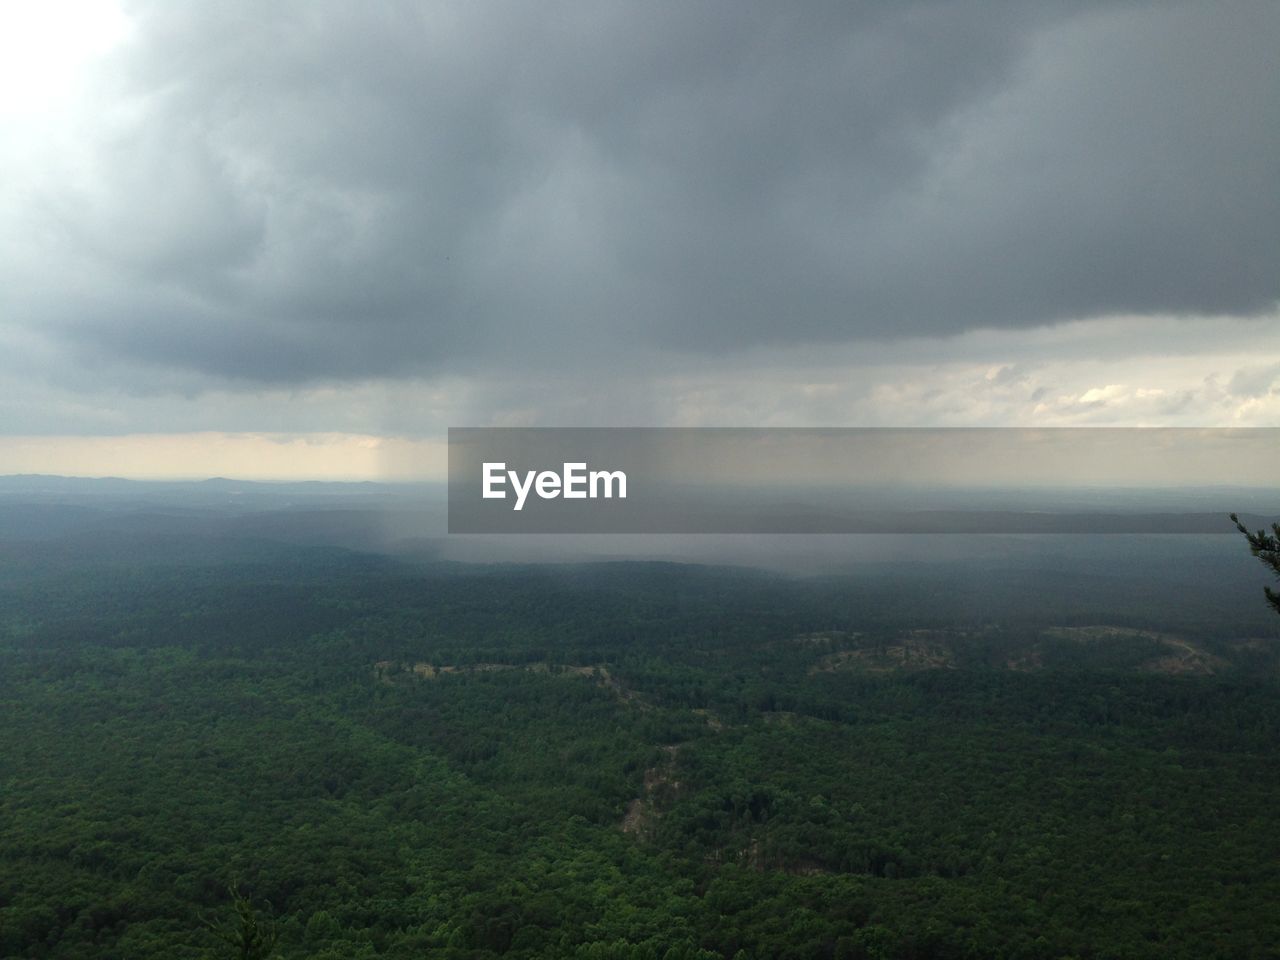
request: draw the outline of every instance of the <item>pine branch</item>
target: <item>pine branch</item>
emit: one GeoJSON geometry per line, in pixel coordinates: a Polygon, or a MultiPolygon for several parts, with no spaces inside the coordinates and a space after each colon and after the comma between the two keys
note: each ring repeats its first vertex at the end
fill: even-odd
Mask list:
{"type": "MultiPolygon", "coordinates": [[[[1236,514],[1232,512],[1229,516],[1239,532],[1245,535],[1252,553],[1280,579],[1280,522],[1271,524],[1271,534],[1262,528],[1253,533],[1247,529],[1236,514]]],[[[1264,586],[1264,593],[1268,603],[1276,612],[1280,614],[1280,594],[1268,586],[1264,586]]]]}

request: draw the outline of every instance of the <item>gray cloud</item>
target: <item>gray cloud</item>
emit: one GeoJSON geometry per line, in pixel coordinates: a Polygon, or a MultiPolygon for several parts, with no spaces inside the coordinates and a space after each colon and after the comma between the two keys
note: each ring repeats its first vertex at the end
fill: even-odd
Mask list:
{"type": "Polygon", "coordinates": [[[1227,392],[1235,397],[1254,398],[1266,396],[1276,391],[1278,382],[1280,382],[1280,363],[1263,366],[1253,366],[1237,370],[1227,384],[1227,392]]]}
{"type": "Polygon", "coordinates": [[[573,370],[509,369],[484,374],[366,379],[339,383],[253,384],[137,361],[68,370],[56,364],[56,344],[0,334],[0,431],[9,435],[113,435],[132,432],[342,433],[442,440],[446,427],[459,425],[912,426],[1271,426],[1280,421],[1280,390],[1266,388],[1280,358],[1280,315],[1265,321],[1140,319],[1087,321],[1029,330],[982,331],[941,339],[763,349],[718,357],[612,355],[573,370]]]}
{"type": "Polygon", "coordinates": [[[0,270],[8,311],[88,366],[106,359],[261,385],[474,372],[526,364],[552,370],[623,354],[632,366],[765,347],[953,335],[980,327],[1023,327],[1117,313],[1262,314],[1280,298],[1280,100],[1271,94],[1280,10],[1274,3],[975,3],[685,4],[241,3],[133,3],[134,37],[113,56],[75,121],[82,156],[29,174],[13,217],[34,225],[31,248],[0,270]]]}

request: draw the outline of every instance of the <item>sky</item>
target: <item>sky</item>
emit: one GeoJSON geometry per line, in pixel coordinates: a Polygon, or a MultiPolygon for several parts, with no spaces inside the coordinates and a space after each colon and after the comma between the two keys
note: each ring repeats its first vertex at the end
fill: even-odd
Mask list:
{"type": "Polygon", "coordinates": [[[508,3],[0,1],[0,473],[197,477],[398,479],[439,474],[447,426],[1280,426],[1280,4],[1260,2],[674,2],[508,3]]]}

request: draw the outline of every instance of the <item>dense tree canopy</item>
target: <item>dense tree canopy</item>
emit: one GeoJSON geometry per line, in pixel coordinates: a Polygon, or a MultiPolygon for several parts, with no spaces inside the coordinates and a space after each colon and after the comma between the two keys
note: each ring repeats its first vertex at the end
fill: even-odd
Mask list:
{"type": "Polygon", "coordinates": [[[0,582],[0,956],[90,960],[211,957],[270,946],[282,958],[1144,957],[1251,957],[1280,941],[1280,701],[1274,645],[1251,612],[1206,610],[1189,565],[1187,587],[1171,604],[1163,587],[1051,571],[1073,586],[1072,609],[1037,602],[1018,572],[984,577],[985,593],[962,588],[974,567],[936,568],[924,595],[918,570],[808,580],[659,563],[550,568],[410,566],[330,550],[149,564],[146,548],[67,554],[33,549],[0,582]]]}

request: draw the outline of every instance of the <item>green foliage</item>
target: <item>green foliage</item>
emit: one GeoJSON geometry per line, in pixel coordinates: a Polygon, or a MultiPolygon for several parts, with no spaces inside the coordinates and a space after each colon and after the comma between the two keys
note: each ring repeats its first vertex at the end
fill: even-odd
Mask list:
{"type": "MultiPolygon", "coordinates": [[[[1262,529],[1251,533],[1234,513],[1229,516],[1240,532],[1246,536],[1252,555],[1260,560],[1280,580],[1280,523],[1272,523],[1271,534],[1262,529]]],[[[1264,590],[1267,601],[1276,612],[1280,614],[1280,593],[1265,585],[1264,590]]]]}
{"type": "Polygon", "coordinates": [[[215,936],[227,946],[226,956],[238,960],[268,960],[273,954],[278,938],[278,934],[275,923],[269,919],[260,919],[257,911],[249,900],[242,894],[237,886],[233,884],[228,889],[232,902],[233,914],[230,918],[221,922],[206,921],[215,936]]]}
{"type": "Polygon", "coordinates": [[[246,957],[316,958],[669,957],[1258,957],[1280,939],[1280,691],[1275,654],[1248,613],[1167,639],[1184,614],[1128,596],[1084,601],[1070,617],[1026,603],[997,610],[917,604],[918,572],[815,581],[666,565],[616,564],[558,569],[411,567],[328,553],[284,562],[120,567],[84,560],[0,579],[0,956],[33,960],[246,957]],[[1215,673],[1168,675],[1153,667],[1192,646],[1215,673]],[[1127,616],[1131,624],[1098,640],[1095,626],[1127,616]],[[229,900],[220,880],[243,877],[229,900]],[[249,902],[273,905],[269,922],[249,902]]]}

